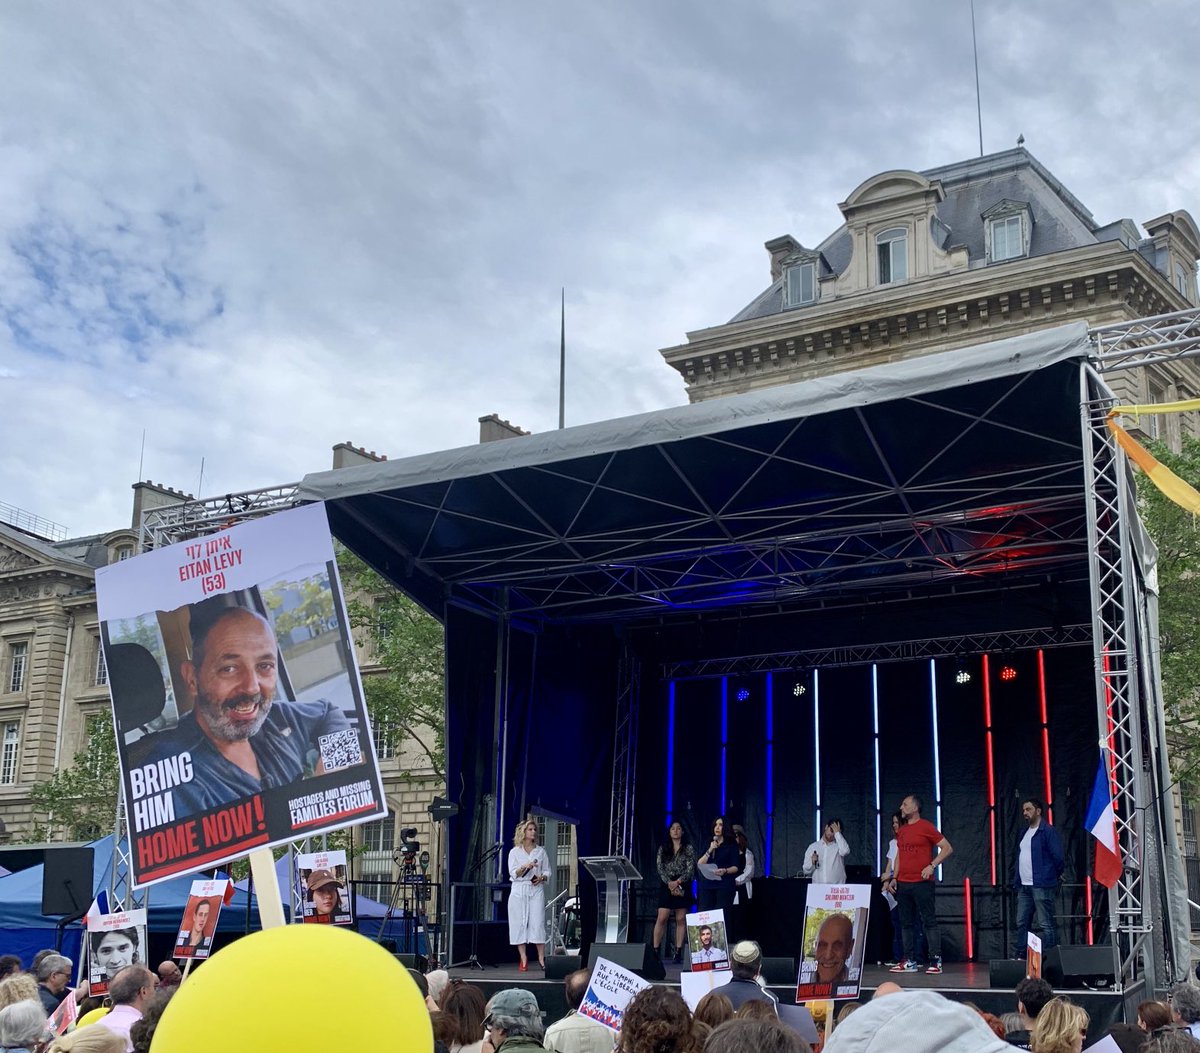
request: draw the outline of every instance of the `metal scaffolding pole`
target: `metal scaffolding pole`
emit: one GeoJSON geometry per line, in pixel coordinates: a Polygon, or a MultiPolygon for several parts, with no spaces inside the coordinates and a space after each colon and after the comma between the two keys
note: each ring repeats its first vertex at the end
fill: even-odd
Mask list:
{"type": "Polygon", "coordinates": [[[637,726],[640,697],[641,662],[626,645],[619,662],[614,735],[612,797],[610,819],[609,854],[631,856],[633,847],[633,828],[635,813],[637,726]]]}

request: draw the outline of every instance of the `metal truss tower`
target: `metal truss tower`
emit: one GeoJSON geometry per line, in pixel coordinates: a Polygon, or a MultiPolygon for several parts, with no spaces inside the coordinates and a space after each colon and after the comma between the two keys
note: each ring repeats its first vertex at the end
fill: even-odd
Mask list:
{"type": "Polygon", "coordinates": [[[612,794],[610,818],[609,853],[630,856],[633,848],[637,751],[637,732],[640,696],[641,662],[626,644],[619,661],[614,734],[612,794]]]}

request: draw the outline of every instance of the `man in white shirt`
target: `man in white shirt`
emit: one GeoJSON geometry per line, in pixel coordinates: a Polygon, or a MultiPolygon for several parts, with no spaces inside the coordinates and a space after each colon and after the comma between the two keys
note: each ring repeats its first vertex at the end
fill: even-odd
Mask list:
{"type": "Polygon", "coordinates": [[[728,958],[726,951],[712,944],[713,936],[711,926],[703,925],[698,931],[700,946],[697,951],[691,954],[690,959],[693,964],[726,962],[728,958]]]}
{"type": "Polygon", "coordinates": [[[571,972],[565,979],[565,991],[568,1014],[545,1029],[544,1047],[555,1053],[612,1053],[613,1033],[597,1021],[578,1013],[578,1009],[586,992],[592,973],[587,968],[571,972]]]}
{"type": "Polygon", "coordinates": [[[840,819],[834,819],[825,825],[821,839],[812,843],[805,852],[803,874],[811,877],[814,884],[842,884],[846,883],[845,857],[850,853],[850,847],[841,832],[842,826],[840,819]]]}

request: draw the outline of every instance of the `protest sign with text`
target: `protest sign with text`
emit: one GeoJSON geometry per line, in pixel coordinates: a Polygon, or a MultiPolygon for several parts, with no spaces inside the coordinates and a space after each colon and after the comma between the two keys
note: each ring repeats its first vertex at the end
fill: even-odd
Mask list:
{"type": "Polygon", "coordinates": [[[597,957],[587,990],[578,1010],[579,1014],[595,1020],[614,1031],[620,1031],[622,1017],[629,1003],[636,994],[651,984],[634,973],[602,957],[597,957]]]}
{"type": "Polygon", "coordinates": [[[221,909],[230,886],[229,879],[214,880],[200,880],[192,882],[173,953],[174,958],[192,958],[201,959],[209,956],[221,909]]]}
{"type": "Polygon", "coordinates": [[[107,993],[110,982],[117,972],[131,964],[146,964],[146,936],[147,912],[144,908],[124,912],[105,914],[89,914],[87,918],[87,950],[89,993],[94,995],[107,993]]]}
{"type": "Polygon", "coordinates": [[[795,1001],[853,999],[858,996],[865,950],[870,898],[870,885],[830,885],[812,884],[807,894],[801,958],[795,1001]]]}
{"type": "Polygon", "coordinates": [[[309,505],[243,523],[211,535],[154,550],[97,571],[97,600],[129,826],[133,883],[141,886],[205,868],[241,854],[385,816],[386,809],[324,506],[309,505]]]}
{"type": "Polygon", "coordinates": [[[685,916],[688,940],[690,969],[694,971],[730,969],[726,925],[723,910],[718,910],[690,913],[685,916]]]}
{"type": "Polygon", "coordinates": [[[353,910],[351,897],[346,890],[347,868],[345,850],[299,854],[297,858],[297,877],[303,903],[303,922],[308,923],[347,925],[353,924],[353,910]]]}

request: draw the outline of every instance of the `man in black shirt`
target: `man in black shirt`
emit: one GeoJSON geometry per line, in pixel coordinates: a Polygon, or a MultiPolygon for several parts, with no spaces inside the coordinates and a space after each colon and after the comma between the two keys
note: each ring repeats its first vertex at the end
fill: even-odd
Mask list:
{"type": "Polygon", "coordinates": [[[761,949],[755,941],[741,941],[734,946],[731,956],[732,980],[727,984],[715,990],[729,998],[735,1010],[747,1002],[755,1000],[767,1001],[776,1008],[779,1002],[775,995],[757,982],[761,971],[762,957],[761,949]]]}

